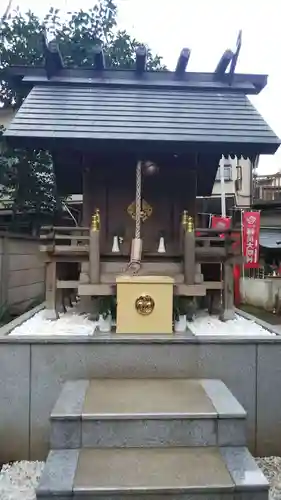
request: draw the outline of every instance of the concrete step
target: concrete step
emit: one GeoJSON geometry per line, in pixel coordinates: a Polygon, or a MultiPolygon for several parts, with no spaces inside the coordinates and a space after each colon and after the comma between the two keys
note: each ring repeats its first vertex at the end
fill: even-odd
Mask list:
{"type": "Polygon", "coordinates": [[[81,380],[66,383],[51,414],[51,449],[97,447],[102,448],[113,447],[217,446],[245,446],[245,424],[246,412],[223,383],[218,380],[162,379],[97,379],[89,381],[81,380]]]}
{"type": "Polygon", "coordinates": [[[37,499],[52,500],[80,500],[85,499],[94,500],[143,500],[147,499],[154,500],[233,500],[268,500],[268,483],[247,449],[243,447],[211,448],[203,448],[131,448],[60,450],[50,452],[47,461],[37,492],[37,499]]]}

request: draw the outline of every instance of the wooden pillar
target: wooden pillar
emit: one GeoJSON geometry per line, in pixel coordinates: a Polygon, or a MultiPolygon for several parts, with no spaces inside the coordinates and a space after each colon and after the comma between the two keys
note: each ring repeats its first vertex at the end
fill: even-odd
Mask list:
{"type": "Polygon", "coordinates": [[[194,225],[193,220],[191,216],[189,216],[187,226],[184,232],[184,281],[186,285],[194,285],[195,279],[195,238],[194,225]]]}
{"type": "MultiPolygon", "coordinates": [[[[86,283],[96,284],[100,284],[100,235],[98,219],[99,219],[99,215],[96,214],[92,216],[92,224],[90,229],[89,250],[89,262],[83,264],[87,264],[87,275],[85,271],[83,276],[83,268],[82,266],[80,277],[80,282],[86,283]],[[81,281],[84,279],[89,281],[81,281]]],[[[84,296],[80,298],[80,303],[79,308],[81,312],[91,314],[91,319],[96,320],[98,319],[99,312],[98,303],[99,303],[98,299],[90,296],[84,296]]]]}
{"type": "Polygon", "coordinates": [[[224,278],[223,295],[223,308],[220,320],[226,321],[231,320],[235,318],[234,303],[234,292],[233,279],[234,281],[233,274],[233,266],[231,262],[226,261],[224,264],[224,275],[223,280],[224,278]]]}
{"type": "Polygon", "coordinates": [[[52,261],[47,262],[46,267],[46,298],[45,296],[46,302],[46,318],[49,319],[54,320],[58,318],[57,307],[57,288],[56,284],[57,278],[57,269],[56,262],[52,260],[52,261]]]}
{"type": "Polygon", "coordinates": [[[198,263],[198,261],[195,265],[195,284],[202,284],[204,280],[203,273],[202,275],[201,263],[198,263]]]}
{"type": "Polygon", "coordinates": [[[82,218],[82,225],[85,227],[89,227],[89,229],[91,225],[92,211],[93,210],[92,203],[92,179],[91,170],[87,167],[85,167],[83,171],[83,202],[82,211],[83,209],[82,218]]]}
{"type": "MultiPolygon", "coordinates": [[[[93,236],[91,227],[93,206],[92,202],[93,200],[92,192],[93,180],[92,172],[89,167],[85,166],[83,173],[83,202],[82,225],[85,227],[89,227],[90,232],[89,249],[89,261],[81,264],[80,282],[84,284],[94,283],[98,283],[100,278],[100,265],[99,260],[100,256],[99,241],[99,230],[98,233],[98,243],[97,240],[97,236],[93,236]],[[95,253],[98,251],[98,259],[95,253]],[[98,261],[98,266],[94,263],[98,261]],[[98,269],[98,275],[96,274],[98,269]]],[[[91,319],[96,320],[98,315],[98,300],[94,299],[90,296],[81,296],[80,301],[79,308],[81,312],[91,314],[91,319]]]]}
{"type": "MultiPolygon", "coordinates": [[[[100,242],[99,219],[99,215],[94,215],[92,218],[92,224],[90,232],[89,257],[89,273],[90,283],[96,284],[100,283],[100,242]]],[[[99,299],[92,297],[91,300],[91,316],[93,320],[97,320],[99,315],[99,299]]]]}
{"type": "Polygon", "coordinates": [[[100,234],[99,230],[95,229],[92,228],[90,232],[90,237],[89,260],[89,267],[90,283],[99,283],[100,281],[100,234]]]}
{"type": "Polygon", "coordinates": [[[233,271],[232,250],[232,240],[230,235],[225,235],[225,241],[226,259],[224,263],[223,271],[223,279],[224,283],[223,290],[222,302],[223,308],[221,318],[224,322],[235,318],[234,303],[234,280],[233,271]]]}
{"type": "MultiPolygon", "coordinates": [[[[92,195],[91,191],[92,185],[92,178],[90,169],[87,167],[85,167],[82,174],[83,178],[82,180],[83,192],[82,218],[82,226],[91,228],[92,206],[92,195]]],[[[80,282],[84,284],[90,283],[89,270],[89,262],[81,262],[80,282]]],[[[84,301],[84,297],[80,300],[84,301]]],[[[86,306],[85,309],[89,309],[86,306]]]]}

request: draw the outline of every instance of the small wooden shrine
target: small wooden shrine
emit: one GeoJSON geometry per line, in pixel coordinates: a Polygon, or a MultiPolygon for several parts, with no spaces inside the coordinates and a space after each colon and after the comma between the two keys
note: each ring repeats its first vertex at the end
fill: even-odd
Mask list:
{"type": "Polygon", "coordinates": [[[135,70],[121,70],[105,68],[102,49],[96,46],[93,51],[93,66],[88,68],[65,68],[56,42],[44,43],[45,67],[11,67],[6,70],[5,78],[13,78],[31,90],[5,134],[11,144],[28,148],[45,148],[52,152],[59,195],[83,193],[83,227],[49,227],[42,236],[42,250],[45,255],[47,266],[46,300],[50,316],[57,317],[57,292],[77,289],[83,311],[92,311],[99,297],[114,297],[116,293],[116,277],[121,274],[153,275],[170,276],[174,281],[173,290],[174,296],[193,298],[205,296],[215,290],[221,290],[225,320],[233,315],[233,286],[232,267],[237,256],[233,248],[231,230],[225,233],[222,239],[220,232],[204,227],[198,228],[196,196],[207,196],[211,194],[220,158],[224,155],[248,157],[254,162],[259,154],[274,154],[280,142],[246,96],[259,93],[267,84],[266,75],[235,74],[235,68],[241,42],[239,37],[236,54],[226,50],[213,74],[188,72],[189,49],[182,50],[174,71],[146,71],[146,49],[140,46],[136,53],[135,70]],[[222,281],[219,270],[222,265],[222,281]]]}

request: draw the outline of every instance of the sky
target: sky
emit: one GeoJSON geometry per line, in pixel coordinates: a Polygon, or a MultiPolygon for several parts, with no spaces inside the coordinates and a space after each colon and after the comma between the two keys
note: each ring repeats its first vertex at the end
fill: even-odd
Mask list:
{"type": "MultiPolygon", "coordinates": [[[[169,69],[173,70],[182,47],[191,48],[191,56],[188,66],[188,70],[206,72],[214,70],[224,50],[235,47],[238,32],[241,28],[243,32],[242,47],[235,72],[268,74],[268,86],[258,96],[250,97],[253,103],[277,135],[281,137],[281,30],[280,26],[281,12],[281,0],[116,0],[118,7],[118,28],[127,30],[141,42],[147,44],[153,52],[163,56],[163,61],[169,69]]],[[[43,17],[51,5],[66,11],[90,8],[96,0],[25,0],[13,0],[13,7],[19,6],[23,11],[30,9],[43,17]]],[[[281,146],[275,156],[264,156],[260,158],[259,174],[269,174],[281,170],[281,146]]],[[[4,9],[5,0],[0,0],[0,14],[4,9]]]]}

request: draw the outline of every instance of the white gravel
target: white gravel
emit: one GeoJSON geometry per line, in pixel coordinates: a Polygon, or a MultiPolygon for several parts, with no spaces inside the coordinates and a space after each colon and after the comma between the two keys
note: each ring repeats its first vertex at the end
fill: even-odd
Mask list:
{"type": "Polygon", "coordinates": [[[34,462],[22,461],[20,462],[16,462],[12,464],[7,464],[3,465],[0,475],[0,500],[36,500],[35,490],[39,482],[40,477],[44,467],[44,462],[34,462]]]}
{"type": "MultiPolygon", "coordinates": [[[[98,323],[89,319],[89,315],[85,314],[78,314],[76,308],[71,308],[65,313],[61,313],[58,320],[49,320],[45,318],[46,312],[42,310],[26,321],[14,329],[9,335],[42,336],[52,336],[57,335],[64,336],[79,335],[90,336],[95,333],[98,323]]],[[[193,322],[188,322],[188,328],[196,335],[228,335],[245,336],[250,335],[259,336],[264,335],[275,335],[256,323],[236,314],[235,319],[225,322],[220,321],[217,316],[211,316],[206,313],[200,313],[193,322]]]]}
{"type": "Polygon", "coordinates": [[[41,310],[32,317],[11,331],[9,335],[43,336],[64,335],[62,336],[79,335],[84,335],[86,336],[93,335],[98,324],[97,322],[90,320],[86,314],[78,314],[75,308],[69,310],[65,313],[61,314],[58,320],[49,320],[45,318],[46,313],[45,310],[41,310]]]}
{"type": "MultiPolygon", "coordinates": [[[[44,462],[34,462],[22,461],[4,465],[0,473],[0,500],[36,500],[35,490],[39,482],[44,466],[44,462]]],[[[281,457],[268,457],[266,458],[257,458],[256,461],[263,471],[270,484],[270,491],[269,500],[281,500],[281,457]]]]}
{"type": "Polygon", "coordinates": [[[194,321],[188,323],[188,327],[194,335],[222,335],[245,336],[249,335],[260,336],[269,335],[271,336],[276,334],[270,332],[258,324],[245,318],[241,316],[236,314],[234,320],[230,320],[226,322],[223,322],[218,319],[218,317],[208,315],[207,313],[202,313],[196,317],[194,321]]]}
{"type": "Polygon", "coordinates": [[[281,457],[272,456],[272,457],[261,458],[257,458],[256,460],[259,466],[262,470],[264,474],[267,478],[270,484],[270,491],[269,500],[281,500],[281,457]]]}

